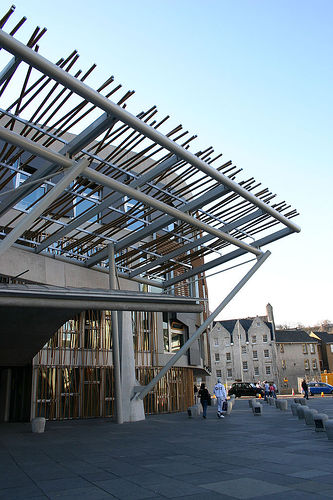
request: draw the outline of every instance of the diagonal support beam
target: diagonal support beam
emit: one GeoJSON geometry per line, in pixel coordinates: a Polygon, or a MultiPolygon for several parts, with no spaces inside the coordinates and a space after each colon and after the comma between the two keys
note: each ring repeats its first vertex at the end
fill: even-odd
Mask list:
{"type": "MultiPolygon", "coordinates": [[[[206,243],[211,240],[215,239],[213,235],[208,234],[200,238],[195,239],[194,241],[180,246],[180,247],[169,253],[157,258],[145,265],[140,267],[129,273],[129,277],[132,278],[149,270],[172,259],[206,243]]],[[[224,231],[229,231],[261,216],[263,213],[260,209],[254,212],[247,215],[242,218],[230,223],[219,228],[224,231]]]]}
{"type": "Polygon", "coordinates": [[[247,190],[228,177],[221,173],[192,153],[127,111],[120,106],[114,103],[76,78],[49,61],[0,29],[0,46],[15,56],[20,58],[27,63],[95,105],[109,114],[115,116],[124,123],[141,133],[153,141],[192,165],[212,178],[221,183],[282,223],[291,229],[295,232],[300,232],[300,228],[290,220],[247,190]]]}
{"type": "Polygon", "coordinates": [[[152,379],[148,385],[144,387],[138,395],[141,400],[146,396],[169,370],[169,369],[173,367],[183,354],[185,354],[190,347],[205,331],[215,319],[217,316],[229,303],[268,258],[271,254],[267,251],[259,257],[257,261],[254,265],[231,291],[214,311],[187,341],[182,347],[160,371],[157,376],[152,379]]]}
{"type": "MultiPolygon", "coordinates": [[[[115,246],[115,251],[117,252],[138,242],[150,235],[164,228],[177,219],[168,215],[167,215],[159,218],[159,219],[140,230],[132,233],[132,234],[118,242],[115,246]]],[[[223,186],[218,186],[192,201],[177,207],[177,210],[184,212],[194,211],[208,204],[231,191],[223,186]]],[[[89,258],[86,264],[89,268],[90,267],[107,258],[107,250],[102,250],[102,251],[89,258]]]]}
{"type": "Polygon", "coordinates": [[[22,236],[22,235],[31,225],[60,195],[68,185],[76,179],[88,165],[90,161],[86,160],[83,160],[78,163],[73,162],[73,167],[67,171],[63,178],[40,200],[22,220],[11,231],[0,243],[0,255],[2,255],[16,240],[22,236]]]}
{"type": "MultiPolygon", "coordinates": [[[[68,224],[62,229],[59,230],[43,241],[36,249],[36,253],[39,253],[58,240],[62,238],[75,229],[79,230],[79,226],[83,224],[102,211],[110,206],[114,205],[122,200],[123,196],[116,193],[113,194],[99,204],[89,210],[68,224]]],[[[172,157],[166,160],[145,174],[130,182],[130,186],[135,188],[143,186],[145,183],[149,182],[162,173],[170,168],[178,162],[178,158],[174,155],[172,157]]]]}
{"type": "Polygon", "coordinates": [[[13,75],[19,65],[21,61],[22,60],[16,57],[13,57],[0,73],[0,86],[6,80],[13,75]]]}
{"type": "MultiPolygon", "coordinates": [[[[59,154],[71,156],[80,151],[83,147],[91,142],[107,129],[112,127],[116,123],[117,119],[104,113],[83,131],[60,150],[59,154]]],[[[51,164],[45,165],[40,168],[31,175],[22,185],[22,190],[12,193],[11,193],[4,197],[0,205],[0,216],[11,208],[35,189],[29,183],[39,180],[41,184],[45,176],[55,172],[59,169],[59,162],[51,162],[51,164]]],[[[25,148],[23,141],[19,147],[25,148]]],[[[0,137],[6,140],[5,136],[0,137]]]]}
{"type": "MultiPolygon", "coordinates": [[[[164,282],[162,287],[165,289],[187,279],[223,264],[228,262],[245,254],[246,254],[246,250],[238,249],[223,256],[206,263],[201,266],[196,267],[186,272],[181,275],[164,282]]],[[[288,227],[283,229],[265,237],[251,243],[251,247],[252,246],[259,248],[280,239],[293,233],[288,227]]]]}

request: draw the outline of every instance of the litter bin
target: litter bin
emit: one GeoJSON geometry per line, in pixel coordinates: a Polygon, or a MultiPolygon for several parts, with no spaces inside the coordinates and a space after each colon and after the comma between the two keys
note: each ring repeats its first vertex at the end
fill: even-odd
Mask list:
{"type": "Polygon", "coordinates": [[[46,419],[43,417],[37,417],[33,419],[32,418],[31,424],[33,433],[43,433],[45,429],[45,427],[46,419]]]}

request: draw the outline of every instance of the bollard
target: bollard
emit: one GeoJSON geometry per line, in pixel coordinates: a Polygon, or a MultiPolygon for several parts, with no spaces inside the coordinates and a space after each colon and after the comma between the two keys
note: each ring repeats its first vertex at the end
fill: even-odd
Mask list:
{"type": "Polygon", "coordinates": [[[328,415],[322,413],[318,413],[314,415],[314,419],[315,431],[318,432],[325,432],[325,423],[327,419],[328,421],[328,415]]]}
{"type": "Polygon", "coordinates": [[[233,401],[228,401],[227,405],[227,409],[226,413],[225,411],[226,415],[230,415],[230,414],[232,410],[233,405],[233,401]]]}
{"type": "Polygon", "coordinates": [[[250,408],[252,408],[253,403],[256,401],[253,397],[252,399],[249,399],[248,403],[250,408]]]}
{"type": "Polygon", "coordinates": [[[299,398],[299,403],[304,406],[307,406],[307,400],[304,398],[299,398]]]}
{"type": "Polygon", "coordinates": [[[293,416],[297,416],[297,407],[300,406],[299,403],[291,403],[291,406],[290,404],[292,413],[293,416]]]}
{"type": "Polygon", "coordinates": [[[279,404],[279,400],[278,399],[274,399],[274,403],[273,403],[277,409],[279,406],[278,407],[279,404]]]}
{"type": "Polygon", "coordinates": [[[258,404],[262,405],[263,404],[263,400],[261,399],[255,399],[254,402],[256,402],[258,404]]]}
{"type": "Polygon", "coordinates": [[[38,417],[33,419],[32,418],[31,424],[33,433],[43,433],[45,429],[45,427],[46,419],[43,417],[38,417]]]}
{"type": "Polygon", "coordinates": [[[193,417],[200,416],[201,412],[201,405],[194,405],[190,407],[188,407],[187,411],[188,415],[190,418],[193,417]]]}
{"type": "Polygon", "coordinates": [[[271,397],[269,401],[269,403],[271,406],[275,406],[275,398],[273,398],[271,397]]]}
{"type": "Polygon", "coordinates": [[[297,413],[298,419],[304,419],[304,412],[306,409],[304,406],[300,405],[297,408],[297,413]]]}
{"type": "Polygon", "coordinates": [[[288,401],[286,400],[279,400],[279,409],[282,411],[287,411],[288,407],[288,401]]]}
{"type": "Polygon", "coordinates": [[[304,411],[304,416],[305,424],[310,426],[314,426],[314,416],[319,412],[315,409],[306,408],[304,411]]]}
{"type": "Polygon", "coordinates": [[[327,436],[329,440],[333,440],[333,419],[326,419],[324,425],[325,425],[325,429],[327,436]]]}
{"type": "Polygon", "coordinates": [[[262,413],[262,405],[257,403],[253,403],[252,408],[253,414],[256,416],[260,416],[262,413]]]}

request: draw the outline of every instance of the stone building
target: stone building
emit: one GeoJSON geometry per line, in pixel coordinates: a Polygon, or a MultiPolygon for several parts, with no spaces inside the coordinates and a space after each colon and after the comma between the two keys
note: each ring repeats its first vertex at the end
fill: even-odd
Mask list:
{"type": "Polygon", "coordinates": [[[221,379],[228,389],[236,381],[254,382],[267,380],[272,381],[277,380],[276,357],[276,350],[275,346],[273,324],[258,316],[254,318],[220,321],[214,322],[210,335],[211,354],[212,364],[212,375],[209,385],[212,390],[217,378],[221,379]]]}
{"type": "Polygon", "coordinates": [[[333,372],[333,335],[332,333],[317,331],[312,331],[309,335],[313,338],[317,340],[318,346],[319,359],[321,371],[333,372]]]}
{"type": "Polygon", "coordinates": [[[318,344],[318,339],[309,336],[305,331],[299,330],[276,330],[276,337],[277,365],[279,387],[280,393],[291,393],[292,391],[301,392],[301,383],[304,377],[308,381],[317,380],[321,380],[320,375],[320,364],[318,344]]]}

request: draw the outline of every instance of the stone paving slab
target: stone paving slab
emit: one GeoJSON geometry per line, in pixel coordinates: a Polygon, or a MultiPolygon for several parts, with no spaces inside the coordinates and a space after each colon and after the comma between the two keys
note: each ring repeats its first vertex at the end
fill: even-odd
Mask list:
{"type": "MultiPolygon", "coordinates": [[[[237,400],[231,415],[222,420],[217,419],[215,409],[210,407],[206,421],[200,417],[188,418],[187,413],[150,416],[144,421],[120,426],[108,419],[96,419],[60,422],[47,422],[45,434],[31,434],[30,424],[0,424],[0,500],[25,499],[90,499],[150,500],[171,498],[193,500],[237,499],[280,500],[333,498],[333,442],[327,440],[326,433],[316,433],[314,429],[292,415],[290,410],[283,412],[264,403],[262,416],[254,416],[246,399],[237,400]]],[[[309,400],[308,405],[333,416],[333,398],[315,398],[309,400]]]]}

